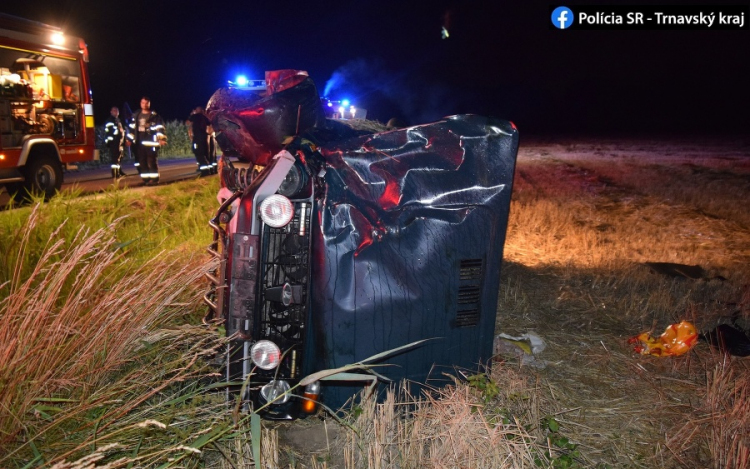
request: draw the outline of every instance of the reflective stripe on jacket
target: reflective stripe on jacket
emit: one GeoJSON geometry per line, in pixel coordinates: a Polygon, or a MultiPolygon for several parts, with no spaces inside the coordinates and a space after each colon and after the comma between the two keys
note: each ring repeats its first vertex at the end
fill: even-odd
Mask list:
{"type": "Polygon", "coordinates": [[[123,134],[124,130],[119,118],[113,116],[109,116],[104,126],[105,134],[105,143],[107,144],[114,143],[116,140],[121,146],[123,142],[123,134]]]}
{"type": "Polygon", "coordinates": [[[142,111],[140,111],[133,116],[133,118],[129,124],[128,132],[126,136],[129,141],[135,144],[139,143],[145,146],[154,147],[159,147],[161,142],[166,142],[167,139],[165,126],[163,120],[159,115],[152,111],[148,115],[146,123],[146,127],[144,132],[138,132],[138,122],[142,111]]]}

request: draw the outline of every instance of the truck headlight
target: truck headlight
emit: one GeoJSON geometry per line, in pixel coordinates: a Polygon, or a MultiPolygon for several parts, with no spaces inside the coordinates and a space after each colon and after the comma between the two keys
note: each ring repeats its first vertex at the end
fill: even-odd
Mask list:
{"type": "Polygon", "coordinates": [[[263,399],[267,402],[273,402],[273,404],[284,404],[290,400],[291,396],[289,383],[283,380],[273,380],[261,388],[260,393],[263,399]]]}
{"type": "Polygon", "coordinates": [[[268,197],[261,203],[259,208],[260,216],[264,223],[274,228],[279,228],[287,225],[292,220],[294,213],[294,208],[290,200],[282,195],[275,194],[268,197]]]}
{"type": "Polygon", "coordinates": [[[273,342],[266,340],[260,340],[253,345],[250,351],[250,356],[253,363],[260,368],[266,370],[270,370],[275,368],[280,364],[281,354],[279,347],[273,342]]]}
{"type": "Polygon", "coordinates": [[[302,191],[307,185],[308,177],[306,172],[301,168],[299,164],[295,164],[290,169],[285,178],[281,183],[277,192],[282,195],[289,198],[293,198],[302,192],[302,191]]]}

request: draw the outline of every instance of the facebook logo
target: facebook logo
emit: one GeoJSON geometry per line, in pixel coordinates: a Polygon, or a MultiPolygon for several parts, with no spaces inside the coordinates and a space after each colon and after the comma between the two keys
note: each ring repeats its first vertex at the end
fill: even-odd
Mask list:
{"type": "Polygon", "coordinates": [[[551,18],[552,23],[556,28],[561,29],[567,29],[572,25],[574,21],[574,17],[573,12],[569,8],[564,6],[560,6],[555,9],[552,13],[551,18]]]}

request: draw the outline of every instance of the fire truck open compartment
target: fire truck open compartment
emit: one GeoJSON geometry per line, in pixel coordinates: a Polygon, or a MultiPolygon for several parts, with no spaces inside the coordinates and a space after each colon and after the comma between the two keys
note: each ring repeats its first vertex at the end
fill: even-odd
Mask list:
{"type": "Polygon", "coordinates": [[[81,93],[80,86],[80,73],[76,60],[41,55],[30,52],[0,47],[0,131],[2,148],[18,147],[22,144],[23,136],[37,134],[49,134],[56,140],[67,141],[75,141],[82,131],[79,101],[81,93]]]}

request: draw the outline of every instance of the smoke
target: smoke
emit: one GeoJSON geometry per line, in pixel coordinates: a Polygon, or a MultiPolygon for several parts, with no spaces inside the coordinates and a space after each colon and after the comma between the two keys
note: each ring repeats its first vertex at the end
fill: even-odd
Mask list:
{"type": "Polygon", "coordinates": [[[343,84],[346,80],[346,76],[341,70],[335,70],[332,75],[327,81],[323,93],[323,97],[327,97],[330,96],[333,90],[337,90],[343,87],[343,84]]]}
{"type": "Polygon", "coordinates": [[[356,106],[368,109],[368,117],[385,122],[392,117],[397,117],[412,125],[434,121],[448,115],[460,112],[459,106],[468,98],[467,94],[453,90],[440,81],[440,77],[428,75],[420,70],[420,64],[417,60],[407,69],[399,71],[390,70],[382,60],[359,58],[346,63],[335,70],[325,84],[323,96],[332,99],[350,98],[356,106]]]}
{"type": "MultiPolygon", "coordinates": [[[[382,61],[377,59],[369,61],[361,58],[349,61],[334,71],[331,77],[326,83],[323,93],[324,97],[333,98],[333,94],[338,93],[356,93],[358,99],[378,89],[388,87],[387,81],[389,78],[382,61]]],[[[389,80],[393,80],[392,76],[389,80]]]]}

